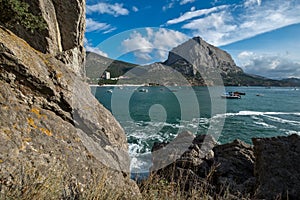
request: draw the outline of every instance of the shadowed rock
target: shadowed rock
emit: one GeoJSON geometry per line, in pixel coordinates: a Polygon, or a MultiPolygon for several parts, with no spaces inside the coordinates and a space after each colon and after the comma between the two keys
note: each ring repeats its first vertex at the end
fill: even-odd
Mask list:
{"type": "MultiPolygon", "coordinates": [[[[154,172],[156,174],[163,178],[165,178],[170,181],[179,182],[181,189],[187,192],[191,192],[191,190],[196,190],[206,188],[208,193],[213,196],[217,194],[222,194],[227,190],[238,197],[242,194],[252,194],[254,190],[255,180],[253,173],[254,162],[253,147],[244,143],[244,142],[238,140],[224,145],[216,145],[214,138],[209,135],[197,135],[189,147],[177,160],[165,167],[154,172]]],[[[156,150],[167,144],[158,144],[153,148],[156,150]]],[[[156,160],[154,158],[154,166],[156,160]]]]}
{"type": "MultiPolygon", "coordinates": [[[[193,143],[186,152],[181,155],[177,160],[165,167],[153,173],[170,181],[178,182],[181,190],[189,193],[193,190],[206,188],[210,196],[221,195],[229,193],[233,199],[247,198],[254,199],[298,199],[300,188],[300,167],[299,163],[300,157],[300,138],[297,134],[286,137],[262,138],[253,138],[254,147],[239,140],[236,140],[230,143],[221,145],[215,145],[216,143],[207,136],[203,135],[199,135],[193,141],[193,143]],[[210,141],[205,143],[204,141],[210,141]]],[[[156,144],[154,150],[161,148],[167,144],[156,144]]]]}
{"type": "Polygon", "coordinates": [[[218,186],[218,190],[220,190],[228,188],[232,194],[253,194],[255,184],[255,180],[253,172],[254,166],[254,161],[253,146],[247,144],[239,140],[236,140],[231,143],[226,144],[217,146],[213,149],[215,156],[214,161],[218,166],[215,171],[213,175],[213,184],[218,186]]]}
{"type": "Polygon", "coordinates": [[[255,195],[256,198],[263,199],[274,199],[278,198],[294,200],[299,199],[300,195],[300,137],[297,135],[292,135],[287,137],[267,138],[261,138],[253,139],[255,158],[256,156],[255,169],[255,175],[257,178],[257,189],[255,195]]]}

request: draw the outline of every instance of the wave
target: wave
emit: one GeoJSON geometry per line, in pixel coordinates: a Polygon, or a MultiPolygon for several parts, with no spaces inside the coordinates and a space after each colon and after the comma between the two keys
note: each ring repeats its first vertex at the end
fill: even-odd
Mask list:
{"type": "Polygon", "coordinates": [[[300,131],[290,130],[284,129],[280,129],[280,131],[284,132],[288,135],[296,134],[300,136],[300,131]]]}
{"type": "Polygon", "coordinates": [[[131,159],[130,166],[131,173],[138,173],[145,172],[149,172],[149,168],[151,167],[152,163],[152,157],[151,153],[143,153],[145,154],[134,155],[130,155],[131,159]]]}
{"type": "Polygon", "coordinates": [[[270,116],[266,115],[266,117],[270,119],[271,121],[278,122],[284,124],[288,124],[297,126],[300,125],[300,121],[289,120],[280,118],[278,117],[270,116]]]}
{"type": "MultiPolygon", "coordinates": [[[[201,117],[188,120],[179,120],[173,123],[154,121],[147,122],[141,121],[127,121],[125,126],[123,126],[127,134],[129,145],[129,153],[131,160],[130,168],[132,172],[147,172],[152,163],[151,160],[151,147],[150,143],[157,142],[163,142],[171,140],[176,137],[177,133],[172,133],[172,131],[165,133],[161,133],[160,130],[162,127],[183,128],[186,130],[196,130],[197,133],[204,133],[212,123],[226,117],[232,118],[228,122],[227,126],[222,133],[223,134],[230,132],[238,132],[241,136],[244,132],[236,128],[236,122],[235,117],[240,118],[236,121],[245,121],[245,130],[252,130],[254,134],[259,133],[260,135],[262,128],[267,134],[274,131],[274,134],[280,133],[289,135],[292,134],[296,134],[300,135],[300,129],[298,128],[300,124],[300,112],[264,112],[243,110],[235,113],[218,114],[210,118],[201,117]],[[241,118],[245,116],[250,119],[241,118]]],[[[173,129],[177,132],[181,130],[173,129]]]]}
{"type": "Polygon", "coordinates": [[[277,127],[273,125],[271,125],[261,121],[254,121],[253,123],[257,125],[263,126],[263,127],[272,129],[276,129],[277,127]]]}
{"type": "Polygon", "coordinates": [[[292,112],[267,112],[251,111],[240,111],[237,113],[226,113],[223,115],[228,116],[253,116],[270,115],[295,115],[300,116],[300,113],[298,112],[294,113],[292,112]]]}

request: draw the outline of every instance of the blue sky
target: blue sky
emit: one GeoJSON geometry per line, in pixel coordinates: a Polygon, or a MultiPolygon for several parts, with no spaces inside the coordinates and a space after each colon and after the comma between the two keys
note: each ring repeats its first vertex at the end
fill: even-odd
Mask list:
{"type": "Polygon", "coordinates": [[[88,51],[92,51],[116,59],[142,64],[166,60],[168,51],[192,37],[199,36],[208,42],[225,50],[231,54],[237,65],[243,68],[245,72],[277,79],[291,77],[300,77],[300,0],[215,0],[211,1],[197,0],[132,0],[128,1],[120,0],[107,1],[103,0],[87,0],[87,21],[85,45],[88,51]]]}

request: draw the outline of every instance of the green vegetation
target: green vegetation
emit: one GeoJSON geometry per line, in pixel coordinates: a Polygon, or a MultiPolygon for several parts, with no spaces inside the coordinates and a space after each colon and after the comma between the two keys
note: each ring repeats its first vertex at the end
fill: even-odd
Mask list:
{"type": "Polygon", "coordinates": [[[111,73],[111,76],[112,78],[121,76],[123,75],[128,71],[135,67],[136,65],[130,63],[122,62],[124,61],[120,61],[114,60],[116,61],[113,61],[107,69],[107,71],[111,73]]]}
{"type": "Polygon", "coordinates": [[[98,85],[105,85],[103,84],[113,85],[117,84],[118,80],[112,80],[100,79],[98,83],[98,85]]]}
{"type": "MultiPolygon", "coordinates": [[[[90,79],[89,82],[97,85],[100,78],[103,74],[100,73],[105,71],[110,72],[111,79],[112,78],[120,77],[130,70],[137,66],[137,65],[116,60],[113,60],[91,52],[87,52],[86,58],[86,74],[89,79],[90,79]]],[[[110,80],[100,80],[99,84],[115,84],[118,81],[112,81],[112,83],[111,82],[110,80]]]]}
{"type": "Polygon", "coordinates": [[[17,23],[21,25],[32,32],[36,30],[43,30],[47,28],[46,22],[44,20],[41,16],[37,16],[33,14],[29,11],[29,4],[20,0],[0,0],[0,23],[5,26],[9,28],[10,28],[14,27],[17,23]]]}

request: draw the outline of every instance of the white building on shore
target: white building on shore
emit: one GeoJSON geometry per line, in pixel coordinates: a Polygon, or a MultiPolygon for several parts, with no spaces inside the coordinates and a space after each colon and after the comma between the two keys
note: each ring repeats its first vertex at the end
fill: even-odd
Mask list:
{"type": "Polygon", "coordinates": [[[107,80],[110,80],[111,79],[110,72],[105,71],[105,75],[104,73],[105,77],[103,77],[107,80]]]}

